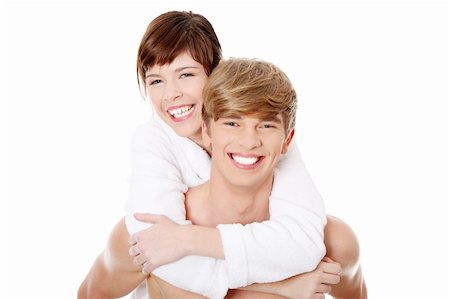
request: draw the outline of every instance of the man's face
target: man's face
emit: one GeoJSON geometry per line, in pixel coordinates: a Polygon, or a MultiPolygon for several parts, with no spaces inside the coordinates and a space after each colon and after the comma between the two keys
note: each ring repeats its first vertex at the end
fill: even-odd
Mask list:
{"type": "Polygon", "coordinates": [[[212,175],[218,174],[222,177],[234,187],[244,187],[259,188],[263,183],[272,182],[274,169],[280,155],[285,153],[291,139],[292,135],[286,136],[281,113],[272,119],[261,119],[251,115],[238,118],[221,118],[216,121],[211,119],[209,131],[203,126],[203,139],[206,147],[210,145],[212,153],[212,164],[213,170],[212,175]]]}

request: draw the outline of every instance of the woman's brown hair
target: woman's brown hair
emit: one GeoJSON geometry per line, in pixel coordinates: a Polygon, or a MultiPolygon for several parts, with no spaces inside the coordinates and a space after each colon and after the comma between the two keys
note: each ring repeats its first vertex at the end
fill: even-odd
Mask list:
{"type": "Polygon", "coordinates": [[[180,11],[170,11],[159,16],[150,23],[141,41],[138,52],[137,67],[138,81],[145,86],[145,74],[148,69],[155,65],[162,65],[170,63],[180,54],[185,51],[189,52],[193,59],[202,64],[207,75],[209,76],[214,68],[217,66],[222,58],[222,52],[220,43],[212,26],[208,20],[201,15],[190,12],[180,11]]]}

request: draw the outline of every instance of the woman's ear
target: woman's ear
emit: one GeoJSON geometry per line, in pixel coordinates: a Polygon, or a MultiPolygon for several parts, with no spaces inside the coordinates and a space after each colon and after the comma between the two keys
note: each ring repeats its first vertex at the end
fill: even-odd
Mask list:
{"type": "Polygon", "coordinates": [[[285,155],[291,142],[294,136],[295,130],[296,129],[292,129],[289,133],[283,144],[282,150],[281,153],[285,155]]]}

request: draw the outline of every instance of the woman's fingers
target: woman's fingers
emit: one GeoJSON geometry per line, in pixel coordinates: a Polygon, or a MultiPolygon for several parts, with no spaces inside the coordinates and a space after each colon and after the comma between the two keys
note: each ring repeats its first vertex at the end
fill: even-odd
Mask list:
{"type": "Polygon", "coordinates": [[[333,274],[323,273],[322,278],[322,283],[332,285],[338,284],[340,281],[340,275],[336,274],[333,274]]]}
{"type": "Polygon", "coordinates": [[[342,270],[341,266],[339,263],[333,262],[321,262],[319,265],[319,269],[323,271],[324,273],[335,274],[340,274],[342,270]]]}

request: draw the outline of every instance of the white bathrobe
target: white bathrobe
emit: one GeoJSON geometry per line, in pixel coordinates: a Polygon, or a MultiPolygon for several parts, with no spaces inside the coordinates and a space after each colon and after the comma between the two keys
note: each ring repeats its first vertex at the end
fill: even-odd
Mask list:
{"type": "MultiPolygon", "coordinates": [[[[159,277],[177,287],[201,294],[209,298],[224,298],[229,288],[237,288],[251,284],[278,281],[314,269],[326,253],[323,241],[323,230],[326,223],[326,217],[323,202],[306,169],[294,139],[285,157],[281,158],[276,168],[273,188],[269,203],[270,220],[246,225],[234,224],[223,224],[218,226],[224,248],[225,260],[217,260],[212,258],[199,256],[187,256],[176,262],[159,267],[153,273],[159,277]]],[[[134,212],[162,214],[181,224],[191,224],[186,219],[184,200],[184,194],[189,187],[196,186],[208,180],[210,175],[210,159],[206,151],[187,138],[179,136],[166,124],[155,115],[154,120],[137,128],[133,139],[131,153],[132,172],[130,178],[130,188],[129,199],[126,205],[126,225],[130,234],[148,228],[149,224],[139,222],[133,216],[134,212]]],[[[134,298],[147,298],[146,287],[144,282],[134,293],[134,298]]]]}

